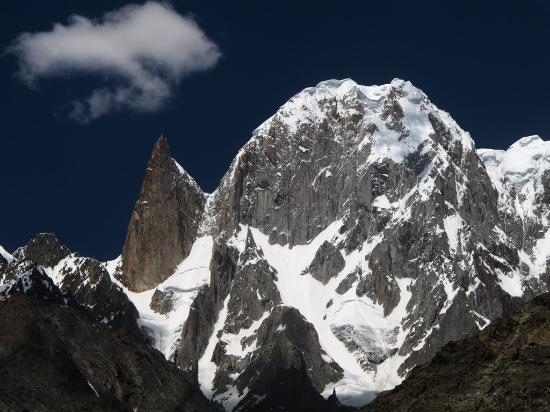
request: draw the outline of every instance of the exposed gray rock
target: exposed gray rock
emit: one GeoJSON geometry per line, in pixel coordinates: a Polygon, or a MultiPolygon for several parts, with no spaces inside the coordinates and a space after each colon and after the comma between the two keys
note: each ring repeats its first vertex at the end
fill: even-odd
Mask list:
{"type": "Polygon", "coordinates": [[[236,334],[241,329],[248,329],[253,322],[259,320],[265,312],[270,310],[282,302],[278,289],[275,284],[277,277],[276,271],[263,259],[263,253],[257,246],[249,229],[247,234],[245,250],[241,255],[239,264],[231,289],[230,298],[227,305],[228,315],[224,330],[228,333],[236,334]]]}
{"type": "Polygon", "coordinates": [[[5,301],[15,295],[24,295],[35,298],[39,298],[49,303],[60,305],[69,305],[76,306],[75,302],[72,296],[65,291],[57,287],[53,282],[45,273],[42,267],[33,263],[29,263],[25,267],[23,271],[13,280],[6,283],[3,288],[0,288],[0,301],[5,301]]]}
{"type": "Polygon", "coordinates": [[[41,233],[29,241],[26,246],[17,249],[13,257],[18,260],[28,260],[45,267],[53,267],[60,261],[71,254],[71,252],[66,246],[61,244],[54,233],[41,233]]]}
{"type": "MultiPolygon", "coordinates": [[[[342,376],[342,369],[334,362],[327,363],[321,355],[326,355],[319,345],[317,333],[312,325],[294,308],[282,306],[277,306],[262,324],[258,331],[256,340],[257,352],[235,383],[240,389],[249,388],[251,394],[262,395],[272,395],[271,388],[281,370],[305,373],[310,385],[318,391],[322,390],[327,383],[339,380],[342,376]]],[[[288,382],[288,386],[298,385],[303,382],[288,382]]],[[[273,402],[273,398],[268,401],[273,402]]],[[[246,399],[241,402],[246,403],[246,399]]]]}
{"type": "Polygon", "coordinates": [[[180,343],[174,356],[174,362],[182,369],[188,371],[197,379],[198,369],[198,361],[204,353],[214,329],[214,325],[217,319],[218,314],[211,289],[206,286],[201,289],[191,305],[189,314],[183,326],[180,343]]]}
{"type": "Polygon", "coordinates": [[[165,314],[169,312],[173,309],[173,292],[169,290],[166,291],[162,290],[156,289],[151,299],[150,306],[154,311],[161,314],[165,314]]]}
{"type": "MultiPolygon", "coordinates": [[[[258,248],[250,230],[247,231],[244,252],[241,253],[227,301],[227,316],[223,328],[219,334],[220,339],[223,335],[237,335],[240,331],[251,328],[254,322],[259,320],[266,314],[270,313],[275,307],[281,303],[281,298],[275,282],[277,278],[276,271],[264,260],[262,250],[258,248]]],[[[226,352],[226,343],[223,338],[216,345],[212,360],[219,366],[214,381],[214,391],[222,394],[232,382],[230,375],[241,372],[255,354],[251,353],[243,359],[226,352]]],[[[253,344],[257,337],[253,330],[251,335],[239,343],[243,349],[253,344]]]]}
{"type": "Polygon", "coordinates": [[[204,286],[200,291],[190,307],[190,312],[183,326],[180,342],[174,360],[179,367],[196,375],[198,371],[197,362],[204,353],[210,338],[214,331],[214,325],[228,293],[237,268],[238,251],[222,243],[214,243],[213,254],[210,266],[211,278],[209,286],[204,286]]]}
{"type": "Polygon", "coordinates": [[[339,294],[341,295],[345,294],[348,290],[350,290],[355,282],[357,282],[362,274],[362,272],[361,268],[357,268],[356,271],[353,272],[349,274],[342,280],[338,286],[335,291],[339,294]]]}
{"type": "Polygon", "coordinates": [[[340,251],[335,248],[331,243],[325,241],[320,247],[316,253],[314,258],[307,271],[316,279],[325,284],[333,277],[334,277],[345,267],[345,261],[340,251]]]}

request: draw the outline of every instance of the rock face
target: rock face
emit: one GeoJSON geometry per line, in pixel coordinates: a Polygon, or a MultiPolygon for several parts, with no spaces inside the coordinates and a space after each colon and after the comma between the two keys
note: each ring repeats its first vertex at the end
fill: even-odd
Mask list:
{"type": "MultiPolygon", "coordinates": [[[[311,389],[321,392],[328,383],[340,380],[343,376],[342,369],[334,362],[325,362],[326,354],[319,344],[317,334],[314,327],[294,308],[279,306],[273,310],[257,331],[256,345],[258,349],[255,354],[237,380],[237,387],[242,391],[246,386],[248,390],[246,395],[240,402],[235,410],[261,410],[269,404],[275,411],[277,407],[287,410],[301,410],[294,402],[298,399],[281,399],[280,388],[273,388],[273,384],[284,377],[284,385],[288,390],[292,387],[303,388],[306,394],[311,389]],[[264,398],[266,402],[253,406],[259,398],[264,398]]],[[[323,408],[322,404],[317,406],[323,408]]]]}
{"type": "Polygon", "coordinates": [[[190,370],[198,376],[198,363],[207,347],[214,330],[219,311],[224,307],[226,298],[236,271],[239,253],[236,249],[225,244],[215,243],[213,249],[209,270],[211,275],[210,284],[202,287],[191,305],[188,318],[184,322],[181,334],[181,341],[188,343],[179,345],[175,358],[177,364],[184,370],[190,370]]]}
{"type": "Polygon", "coordinates": [[[173,293],[167,292],[162,291],[158,289],[156,289],[151,299],[150,306],[154,311],[164,315],[172,311],[173,307],[173,293]]]}
{"type": "Polygon", "coordinates": [[[382,394],[363,411],[441,411],[445,410],[462,411],[482,410],[487,411],[547,411],[550,395],[550,293],[538,297],[514,313],[494,322],[476,336],[448,344],[425,366],[415,368],[404,382],[392,391],[382,394]]]}
{"type": "Polygon", "coordinates": [[[71,254],[71,252],[66,246],[61,244],[53,233],[41,233],[27,243],[27,245],[19,249],[14,253],[14,257],[19,260],[25,259],[45,267],[51,267],[56,265],[61,260],[71,254]]]}
{"type": "Polygon", "coordinates": [[[262,395],[250,394],[245,397],[234,410],[236,412],[274,412],[278,411],[297,412],[350,412],[356,409],[341,405],[335,394],[325,400],[311,384],[308,376],[303,367],[286,369],[275,366],[270,377],[270,385],[262,393],[262,395]]]}
{"type": "Polygon", "coordinates": [[[324,284],[327,284],[330,279],[338,274],[345,266],[345,261],[341,253],[332,244],[327,241],[325,241],[318,250],[315,255],[314,259],[306,273],[310,273],[312,277],[318,280],[324,284]]]}
{"type": "MultiPolygon", "coordinates": [[[[55,267],[60,286],[70,292],[79,304],[85,306],[93,315],[96,321],[115,327],[121,327],[135,331],[139,329],[136,321],[139,315],[136,309],[127,297],[121,287],[113,283],[103,264],[94,259],[88,258],[73,257],[63,261],[55,267]]],[[[52,273],[53,269],[48,271],[52,273]]]]}
{"type": "Polygon", "coordinates": [[[97,411],[126,411],[131,410],[150,411],[163,410],[197,412],[213,410],[194,382],[145,343],[142,336],[131,333],[122,328],[113,328],[94,321],[79,305],[65,303],[69,300],[40,269],[35,269],[28,275],[22,275],[6,293],[0,304],[0,315],[3,320],[0,326],[0,377],[3,383],[0,388],[0,409],[4,411],[72,411],[76,410],[97,411]]]}
{"type": "Polygon", "coordinates": [[[199,221],[204,208],[205,196],[194,180],[171,157],[166,138],[162,136],[155,144],[147,169],[139,198],[132,213],[122,254],[123,282],[131,290],[138,292],[154,288],[173,273],[176,267],[189,253],[196,237],[199,221]]]}

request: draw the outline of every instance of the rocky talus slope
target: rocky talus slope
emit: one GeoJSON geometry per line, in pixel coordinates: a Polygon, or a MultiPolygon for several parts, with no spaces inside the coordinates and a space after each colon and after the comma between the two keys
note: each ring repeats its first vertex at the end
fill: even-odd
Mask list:
{"type": "Polygon", "coordinates": [[[371,404],[363,412],[391,411],[547,411],[550,399],[550,294],[544,294],[536,298],[516,312],[494,322],[476,336],[447,344],[428,364],[415,368],[404,382],[392,391],[382,394],[371,404]]]}
{"type": "Polygon", "coordinates": [[[254,131],[213,193],[207,195],[172,157],[164,136],[155,144],[120,257],[106,263],[80,257],[43,235],[11,255],[0,249],[0,268],[4,283],[13,281],[34,258],[56,285],[67,289],[77,304],[86,306],[98,322],[141,331],[164,356],[197,380],[204,395],[228,411],[285,410],[339,410],[339,404],[362,407],[379,393],[396,387],[416,366],[428,363],[445,344],[471,336],[519,305],[548,290],[550,285],[550,145],[537,137],[522,138],[506,151],[477,150],[471,136],[412,83],[397,79],[382,86],[361,86],[349,79],[326,81],[297,93],[254,131]]]}

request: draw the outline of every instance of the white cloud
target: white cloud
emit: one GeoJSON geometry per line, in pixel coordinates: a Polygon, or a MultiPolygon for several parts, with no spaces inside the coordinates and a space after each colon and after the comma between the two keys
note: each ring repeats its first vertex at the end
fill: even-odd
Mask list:
{"type": "Polygon", "coordinates": [[[81,16],[73,15],[66,24],[55,23],[51,31],[34,33],[21,33],[7,50],[18,57],[20,78],[32,87],[38,79],[79,74],[95,75],[101,83],[87,98],[71,103],[70,116],[78,121],[86,122],[117,110],[130,110],[140,112],[150,112],[158,110],[170,97],[173,89],[182,78],[193,72],[209,69],[218,61],[220,54],[218,47],[211,41],[191,18],[180,15],[168,5],[155,2],[148,2],[142,5],[130,5],[105,14],[101,19],[93,20],[81,16]]]}

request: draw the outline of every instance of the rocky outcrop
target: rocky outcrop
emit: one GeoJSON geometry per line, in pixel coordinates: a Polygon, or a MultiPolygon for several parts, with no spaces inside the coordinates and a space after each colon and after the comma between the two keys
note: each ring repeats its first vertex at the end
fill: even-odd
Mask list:
{"type": "Polygon", "coordinates": [[[170,312],[173,308],[173,291],[163,291],[156,289],[152,296],[150,304],[150,308],[156,312],[162,314],[166,314],[170,312]]]}
{"type": "Polygon", "coordinates": [[[326,401],[312,385],[304,365],[298,368],[285,369],[274,365],[271,380],[271,384],[259,394],[255,390],[248,393],[234,410],[234,412],[274,412],[278,411],[295,412],[352,412],[354,408],[346,407],[339,402],[336,394],[331,395],[326,401]]]}
{"type": "Polygon", "coordinates": [[[67,246],[61,244],[54,233],[41,233],[29,241],[26,246],[17,249],[13,257],[18,260],[28,260],[44,267],[53,267],[60,261],[71,254],[71,252],[67,246]]]}
{"type": "Polygon", "coordinates": [[[280,294],[275,282],[277,278],[277,273],[267,262],[264,258],[263,252],[256,244],[249,229],[246,238],[245,248],[241,256],[231,287],[231,293],[227,304],[228,314],[226,321],[225,328],[228,333],[236,334],[239,330],[250,328],[253,322],[259,320],[265,312],[270,310],[281,302],[280,294]]]}
{"type": "Polygon", "coordinates": [[[344,258],[339,250],[329,242],[325,241],[318,250],[315,255],[314,259],[308,269],[308,272],[316,279],[325,284],[333,277],[334,277],[344,268],[345,264],[344,258]]]}
{"type": "Polygon", "coordinates": [[[196,237],[199,221],[204,210],[205,196],[194,180],[170,156],[170,152],[166,138],[162,135],[155,145],[149,162],[139,197],[132,213],[122,254],[123,283],[130,289],[137,292],[152,289],[172,274],[176,267],[189,253],[196,237]]]}
{"type": "MultiPolygon", "coordinates": [[[[218,367],[212,384],[214,396],[224,394],[232,382],[231,375],[242,372],[252,358],[258,356],[255,352],[258,331],[264,324],[264,320],[281,301],[281,297],[275,282],[277,278],[276,271],[264,260],[263,251],[255,243],[252,233],[248,230],[246,234],[244,249],[240,255],[230,287],[223,304],[223,309],[226,313],[223,320],[223,326],[218,332],[220,339],[214,347],[211,359],[218,367]]],[[[245,386],[238,385],[239,394],[243,391],[247,383],[245,379],[245,386]]],[[[211,356],[206,353],[202,356],[211,356]]]]}
{"type": "Polygon", "coordinates": [[[392,391],[382,394],[363,411],[440,411],[444,410],[463,411],[481,410],[486,411],[547,411],[550,397],[550,293],[536,298],[516,312],[492,323],[476,336],[447,344],[428,364],[415,368],[404,382],[392,391]]]}
{"type": "Polygon", "coordinates": [[[256,341],[257,351],[246,368],[236,381],[237,387],[248,387],[248,392],[241,402],[242,406],[251,403],[252,399],[262,398],[262,405],[270,405],[274,406],[278,403],[283,407],[287,407],[291,410],[299,410],[286,399],[282,402],[277,399],[278,393],[272,386],[277,380],[278,375],[286,375],[288,379],[293,378],[297,381],[288,380],[285,384],[288,389],[293,386],[302,388],[307,395],[309,388],[315,389],[317,393],[321,392],[328,383],[337,381],[343,377],[342,368],[333,361],[326,361],[327,355],[321,347],[314,327],[294,308],[278,306],[270,314],[257,331],[256,341]]]}
{"type": "Polygon", "coordinates": [[[228,295],[237,268],[239,251],[223,243],[215,243],[211,261],[209,262],[211,275],[210,284],[205,286],[201,289],[191,305],[188,316],[183,325],[181,335],[181,342],[186,342],[179,345],[175,357],[175,361],[182,369],[191,371],[196,375],[198,371],[198,361],[204,354],[210,338],[214,331],[214,325],[224,305],[224,301],[228,295]]]}

